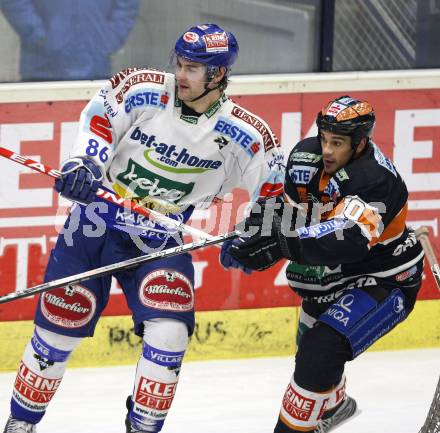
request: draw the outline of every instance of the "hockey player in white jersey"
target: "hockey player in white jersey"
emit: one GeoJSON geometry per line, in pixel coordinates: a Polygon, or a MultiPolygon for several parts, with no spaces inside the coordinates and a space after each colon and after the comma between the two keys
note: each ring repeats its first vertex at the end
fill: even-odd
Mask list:
{"type": "MultiPolygon", "coordinates": [[[[208,206],[236,187],[245,187],[253,200],[282,193],[284,173],[278,141],[263,120],[234,103],[224,95],[230,69],[238,54],[238,45],[234,35],[213,24],[191,27],[177,41],[175,47],[175,74],[140,68],[127,69],[113,76],[92,99],[82,113],[78,135],[69,160],[65,161],[55,187],[64,196],[80,204],[74,207],[50,257],[45,277],[47,281],[144,254],[139,248],[139,238],[148,249],[171,247],[181,240],[177,234],[117,207],[99,201],[95,194],[99,187],[111,189],[126,197],[143,199],[147,206],[186,222],[194,208],[208,206]]],[[[194,327],[194,270],[189,253],[149,263],[114,275],[120,283],[133,316],[135,332],[143,339],[142,351],[136,370],[132,394],[127,400],[126,432],[159,432],[173,400],[185,351],[194,327]]],[[[80,285],[57,289],[41,295],[35,317],[35,330],[20,363],[11,401],[11,414],[3,433],[34,432],[62,379],[70,354],[84,337],[92,336],[99,317],[108,301],[111,277],[92,279],[80,285]]]]}

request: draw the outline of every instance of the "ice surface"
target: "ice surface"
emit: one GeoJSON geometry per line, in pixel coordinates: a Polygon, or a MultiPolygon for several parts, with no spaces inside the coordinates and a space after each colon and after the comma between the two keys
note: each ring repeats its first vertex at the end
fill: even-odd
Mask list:
{"type": "MultiPolygon", "coordinates": [[[[281,357],[222,361],[184,362],[174,403],[163,429],[162,433],[272,433],[277,417],[282,396],[293,371],[294,357],[281,357]]],[[[417,433],[422,425],[429,409],[440,372],[440,349],[433,349],[366,353],[347,365],[347,392],[357,400],[361,414],[334,431],[338,433],[417,433]]],[[[132,389],[134,367],[121,366],[108,368],[85,368],[68,370],[60,388],[38,428],[38,433],[124,433],[125,399],[132,389]]],[[[10,392],[16,373],[1,373],[0,381],[0,432],[8,416],[10,392]]]]}

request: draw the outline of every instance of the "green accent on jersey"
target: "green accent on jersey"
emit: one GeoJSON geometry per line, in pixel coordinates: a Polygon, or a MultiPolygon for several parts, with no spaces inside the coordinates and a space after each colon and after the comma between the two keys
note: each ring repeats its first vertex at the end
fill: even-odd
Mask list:
{"type": "MultiPolygon", "coordinates": [[[[198,122],[198,118],[197,116],[193,116],[180,114],[180,119],[188,123],[195,124],[199,123],[198,122]]],[[[181,108],[182,106],[182,102],[177,96],[177,91],[176,89],[176,94],[174,106],[177,108],[181,108]]]]}
{"type": "Polygon", "coordinates": [[[334,269],[331,269],[324,265],[319,265],[315,266],[311,265],[302,265],[294,262],[290,262],[286,270],[286,274],[287,278],[292,285],[295,286],[295,281],[309,284],[326,285],[340,280],[343,276],[339,267],[334,269]]]}
{"type": "Polygon", "coordinates": [[[147,161],[151,164],[160,169],[163,170],[174,173],[186,174],[193,173],[203,173],[207,171],[211,170],[211,168],[179,168],[171,167],[167,165],[159,163],[159,162],[152,159],[148,154],[153,151],[155,150],[153,149],[149,149],[144,152],[144,156],[147,161]]]}
{"type": "Polygon", "coordinates": [[[117,175],[118,181],[130,188],[137,196],[142,198],[147,196],[156,197],[175,203],[193,191],[194,183],[184,183],[168,179],[146,169],[131,159],[129,159],[127,169],[117,175]]]}
{"type": "Polygon", "coordinates": [[[341,181],[341,182],[349,179],[349,177],[347,173],[344,168],[342,168],[336,172],[335,175],[338,180],[341,181]]]}
{"type": "Polygon", "coordinates": [[[293,152],[290,159],[297,162],[315,163],[319,162],[322,158],[322,156],[323,155],[306,152],[302,152],[298,151],[299,152],[293,152]]]}
{"type": "Polygon", "coordinates": [[[204,115],[208,118],[212,117],[220,108],[222,105],[227,99],[226,95],[223,93],[218,100],[207,109],[204,113],[204,115]]]}
{"type": "Polygon", "coordinates": [[[180,119],[181,119],[189,123],[193,124],[197,124],[198,122],[198,117],[196,116],[184,115],[180,115],[180,119]]]}
{"type": "Polygon", "coordinates": [[[302,265],[291,261],[287,267],[286,272],[290,272],[292,273],[299,274],[306,278],[312,278],[321,279],[326,274],[325,270],[325,266],[302,265]]]}
{"type": "Polygon", "coordinates": [[[211,117],[218,111],[222,104],[220,100],[217,100],[214,104],[209,107],[205,112],[204,115],[209,118],[211,117]]]}
{"type": "MultiPolygon", "coordinates": [[[[228,99],[226,95],[222,93],[218,100],[213,103],[203,114],[208,118],[211,118],[220,108],[223,103],[228,99]]],[[[180,119],[192,124],[197,124],[199,119],[200,118],[196,116],[186,115],[181,114],[180,119]]],[[[174,106],[177,107],[182,107],[182,102],[176,95],[174,106]]]]}

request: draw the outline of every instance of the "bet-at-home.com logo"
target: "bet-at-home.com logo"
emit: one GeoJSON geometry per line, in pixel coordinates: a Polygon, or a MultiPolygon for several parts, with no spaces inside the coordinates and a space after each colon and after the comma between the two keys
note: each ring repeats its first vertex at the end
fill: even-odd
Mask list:
{"type": "Polygon", "coordinates": [[[169,145],[162,142],[157,142],[156,135],[148,135],[141,131],[137,126],[130,135],[131,139],[139,142],[148,148],[144,153],[144,157],[149,163],[158,168],[169,172],[182,174],[187,173],[203,173],[210,170],[216,170],[222,165],[222,161],[218,160],[203,159],[189,152],[185,147],[178,150],[174,144],[169,145]]]}
{"type": "Polygon", "coordinates": [[[194,186],[194,182],[188,183],[184,183],[168,179],[149,171],[130,159],[126,171],[118,174],[117,178],[120,182],[128,187],[139,197],[144,197],[148,196],[153,197],[159,197],[162,199],[175,203],[191,192],[194,186]]]}

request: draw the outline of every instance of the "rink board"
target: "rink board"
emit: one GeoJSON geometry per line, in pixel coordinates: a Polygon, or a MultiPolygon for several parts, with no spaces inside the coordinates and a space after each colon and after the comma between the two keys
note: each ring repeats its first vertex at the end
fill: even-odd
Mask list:
{"type": "MultiPolygon", "coordinates": [[[[291,355],[295,350],[295,338],[299,307],[276,308],[201,312],[196,314],[196,327],[185,360],[228,359],[291,355]]],[[[70,362],[71,367],[101,366],[135,364],[141,351],[141,340],[133,334],[133,324],[130,316],[106,316],[99,321],[94,337],[85,339],[74,353],[70,362]]],[[[374,345],[370,350],[392,350],[440,347],[440,300],[417,301],[414,311],[407,320],[374,345]]],[[[0,333],[2,337],[0,347],[0,370],[16,370],[24,348],[32,332],[33,325],[31,321],[10,322],[0,323],[0,333]]]]}
{"type": "MultiPolygon", "coordinates": [[[[360,73],[302,74],[270,76],[232,77],[228,92],[234,101],[265,119],[279,137],[286,155],[300,139],[316,135],[316,112],[326,101],[345,93],[371,102],[379,119],[375,128],[374,138],[386,155],[393,159],[407,185],[410,195],[408,203],[408,224],[415,228],[428,225],[434,250],[439,256],[440,248],[440,70],[414,71],[389,71],[360,73]]],[[[53,180],[0,158],[0,170],[2,177],[0,184],[0,295],[40,284],[43,280],[47,262],[70,203],[53,191],[53,180]]],[[[0,84],[0,143],[15,152],[28,156],[56,168],[67,156],[77,134],[79,116],[87,101],[104,82],[0,84]]],[[[299,306],[300,300],[289,287],[285,274],[286,261],[281,261],[264,272],[246,275],[237,271],[225,271],[218,261],[218,249],[211,247],[192,252],[195,269],[195,311],[209,311],[289,307],[299,306]]],[[[247,198],[235,190],[231,200],[227,199],[207,210],[196,210],[188,223],[212,235],[228,231],[243,218],[243,205],[247,198]]],[[[0,322],[31,320],[38,300],[35,296],[2,305],[0,309],[0,322]]],[[[115,281],[104,316],[120,316],[130,314],[122,292],[115,281]]],[[[440,299],[440,294],[427,268],[426,275],[419,296],[423,300],[440,299]]]]}
{"type": "MultiPolygon", "coordinates": [[[[413,227],[428,225],[434,249],[438,256],[440,246],[440,70],[390,71],[360,73],[302,74],[270,76],[233,77],[227,91],[236,102],[264,118],[280,138],[286,155],[300,139],[317,134],[315,120],[317,109],[327,101],[348,92],[355,97],[370,100],[379,119],[375,132],[375,139],[385,153],[394,160],[407,185],[410,192],[408,222],[413,227]]],[[[288,286],[285,271],[286,263],[282,261],[263,273],[244,274],[237,271],[225,271],[218,262],[218,249],[211,247],[194,252],[197,327],[189,349],[187,359],[212,359],[285,355],[293,353],[299,300],[288,286]]],[[[0,295],[36,285],[43,281],[46,264],[69,203],[52,190],[53,180],[4,160],[0,160],[2,179],[0,183],[0,295]]],[[[0,84],[0,143],[8,148],[54,167],[67,157],[77,132],[79,113],[103,82],[0,84]]],[[[109,301],[94,338],[86,340],[75,353],[71,362],[73,366],[90,366],[135,363],[140,351],[140,340],[132,334],[129,312],[120,288],[114,283],[109,301]]],[[[408,320],[373,347],[378,350],[426,347],[440,347],[440,295],[428,266],[416,309],[408,320]]],[[[32,331],[32,321],[37,301],[35,296],[0,306],[0,370],[15,370],[24,347],[32,331]]],[[[224,233],[243,217],[238,211],[244,199],[234,193],[232,201],[205,211],[194,213],[190,224],[211,234],[224,233]]]]}

